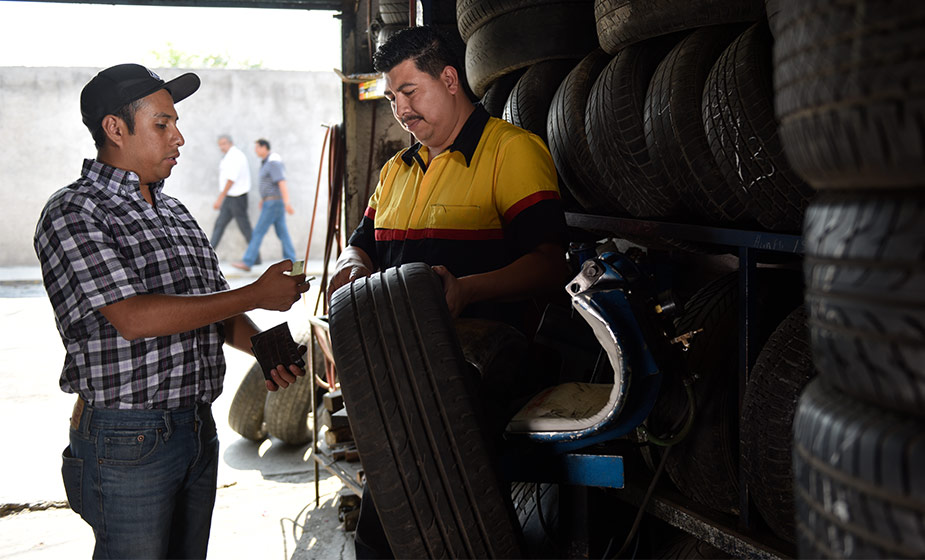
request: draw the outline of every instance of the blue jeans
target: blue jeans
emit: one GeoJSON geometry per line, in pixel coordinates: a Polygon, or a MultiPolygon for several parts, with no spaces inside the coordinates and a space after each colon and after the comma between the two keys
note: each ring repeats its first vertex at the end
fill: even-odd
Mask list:
{"type": "Polygon", "coordinates": [[[242,260],[248,266],[252,266],[256,263],[262,241],[271,225],[275,226],[276,234],[282,244],[283,258],[295,261],[295,250],[287,228],[285,206],[282,200],[269,199],[263,201],[261,213],[255,226],[250,242],[242,260]]]}
{"type": "Polygon", "coordinates": [[[218,440],[209,404],[178,410],[116,410],[85,407],[76,427],[71,426],[69,447],[64,450],[62,471],[67,497],[72,509],[92,527],[96,540],[93,558],[205,558],[216,492],[218,461],[218,440]]]}

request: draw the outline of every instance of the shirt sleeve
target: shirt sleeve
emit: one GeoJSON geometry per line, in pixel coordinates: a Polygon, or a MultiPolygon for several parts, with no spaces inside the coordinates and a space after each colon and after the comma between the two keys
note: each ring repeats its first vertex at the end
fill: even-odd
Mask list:
{"type": "Polygon", "coordinates": [[[567,230],[557,182],[555,166],[549,151],[538,137],[532,134],[519,134],[504,144],[500,152],[495,187],[495,201],[505,229],[506,235],[523,254],[543,243],[555,242],[564,244],[567,240],[567,230]]]}
{"type": "Polygon", "coordinates": [[[267,166],[267,172],[270,178],[274,183],[278,183],[280,181],[285,180],[285,175],[283,163],[279,161],[270,161],[266,164],[267,166]]]}
{"type": "Polygon", "coordinates": [[[348,245],[362,249],[369,256],[373,263],[374,267],[379,267],[378,256],[376,248],[375,231],[375,217],[378,205],[378,200],[380,192],[380,186],[378,185],[370,199],[366,210],[362,219],[348,240],[348,245]]]}
{"type": "Polygon", "coordinates": [[[98,207],[88,198],[74,197],[46,207],[38,225],[35,238],[35,248],[41,264],[44,283],[62,330],[66,332],[101,308],[147,291],[143,282],[120,251],[109,225],[98,207]]]}

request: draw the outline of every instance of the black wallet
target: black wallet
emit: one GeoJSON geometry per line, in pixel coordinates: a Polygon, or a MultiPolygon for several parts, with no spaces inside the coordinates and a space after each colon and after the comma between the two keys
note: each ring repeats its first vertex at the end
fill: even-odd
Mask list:
{"type": "Polygon", "coordinates": [[[304,369],[305,365],[300,349],[300,345],[294,341],[287,323],[285,322],[251,337],[252,347],[255,356],[263,371],[265,379],[271,379],[270,373],[276,366],[281,365],[287,366],[293,364],[304,369]]]}

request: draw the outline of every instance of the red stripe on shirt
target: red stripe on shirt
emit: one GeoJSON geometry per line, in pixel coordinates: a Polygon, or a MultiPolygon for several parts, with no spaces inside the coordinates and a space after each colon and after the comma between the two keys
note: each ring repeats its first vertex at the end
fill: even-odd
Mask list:
{"type": "Polygon", "coordinates": [[[554,191],[541,191],[532,194],[522,199],[510,207],[505,213],[503,217],[505,223],[509,223],[521,212],[527,208],[541,201],[552,199],[559,199],[559,194],[554,191]]]}
{"type": "Polygon", "coordinates": [[[364,214],[365,217],[371,219],[369,220],[374,220],[375,218],[376,213],[376,209],[368,206],[364,214]]]}
{"type": "Polygon", "coordinates": [[[424,229],[398,230],[394,229],[375,229],[375,241],[396,241],[430,239],[455,240],[499,240],[504,238],[502,229],[473,230],[428,228],[424,229]]]}

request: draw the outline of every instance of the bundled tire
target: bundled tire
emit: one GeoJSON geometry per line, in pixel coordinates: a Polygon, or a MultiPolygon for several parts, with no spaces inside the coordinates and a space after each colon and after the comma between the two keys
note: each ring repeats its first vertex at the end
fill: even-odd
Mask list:
{"type": "Polygon", "coordinates": [[[795,509],[793,493],[792,430],[793,419],[800,393],[815,374],[807,324],[807,313],[801,305],[789,315],[771,335],[758,357],[747,384],[742,407],[742,459],[749,491],[757,509],[773,531],[781,538],[795,543],[795,509]]]}
{"type": "Polygon", "coordinates": [[[794,421],[794,467],[797,510],[798,547],[801,558],[925,558],[925,450],[925,423],[920,419],[905,417],[845,396],[819,378],[810,383],[801,397],[794,421]]]}
{"type": "Polygon", "coordinates": [[[782,141],[793,168],[815,188],[864,188],[917,187],[922,185],[925,171],[925,50],[920,47],[925,31],[925,3],[899,0],[872,2],[861,0],[808,0],[779,3],[774,32],[776,40],[774,47],[776,103],[782,141]]]}
{"type": "Polygon", "coordinates": [[[263,372],[259,363],[254,362],[238,387],[229,409],[229,426],[237,433],[247,439],[254,441],[261,441],[268,435],[264,420],[265,405],[268,393],[263,372]]]}
{"type": "Polygon", "coordinates": [[[679,42],[659,65],[652,78],[646,95],[645,116],[646,141],[651,159],[660,169],[660,174],[676,191],[675,198],[702,220],[732,224],[749,220],[747,207],[741,203],[719,170],[712,153],[703,126],[701,106],[703,88],[709,72],[719,55],[743,31],[741,26],[719,26],[698,29],[679,42]]]}
{"type": "MultiPolygon", "coordinates": [[[[518,69],[525,68],[542,61],[557,59],[580,59],[597,46],[594,30],[593,10],[590,0],[569,2],[529,4],[497,15],[484,21],[466,40],[466,74],[472,90],[479,97],[483,96],[491,84],[500,77],[518,69]]],[[[493,5],[487,0],[482,4],[493,5]]]]}
{"type": "Polygon", "coordinates": [[[700,27],[730,23],[759,21],[764,15],[764,0],[596,0],[594,6],[596,25],[600,46],[610,54],[615,54],[623,48],[649,38],[700,27]]]}
{"type": "Polygon", "coordinates": [[[588,98],[592,85],[610,59],[602,50],[596,49],[589,54],[569,72],[555,93],[548,113],[547,132],[550,151],[560,175],[565,182],[565,186],[584,209],[604,214],[616,214],[625,213],[616,194],[614,187],[607,178],[600,175],[589,146],[585,128],[585,115],[588,98]]]}
{"type": "Polygon", "coordinates": [[[860,399],[917,415],[925,415],[925,189],[904,191],[825,192],[807,210],[804,237],[806,252],[804,269],[813,348],[816,363],[821,375],[831,384],[860,399]]]}
{"type": "Polygon", "coordinates": [[[662,217],[683,215],[684,209],[674,190],[660,174],[660,168],[652,163],[646,142],[644,118],[646,93],[650,80],[658,65],[679,37],[675,36],[649,40],[626,48],[618,52],[601,72],[590,91],[585,116],[585,125],[589,146],[602,176],[608,177],[621,206],[634,217],[662,217]]]}
{"type": "Polygon", "coordinates": [[[776,231],[797,232],[801,230],[804,212],[814,191],[790,167],[779,138],[773,105],[771,37],[764,23],[752,26],[736,39],[721,55],[712,68],[703,91],[702,109],[703,122],[710,148],[726,182],[731,188],[730,193],[763,228],[776,231]]]}
{"type": "Polygon", "coordinates": [[[334,354],[354,436],[377,510],[394,555],[401,558],[516,558],[521,554],[518,526],[510,500],[509,488],[499,478],[478,409],[477,378],[465,360],[448,311],[439,277],[426,265],[417,263],[399,266],[353,282],[337,291],[331,301],[330,326],[334,354]]]}

